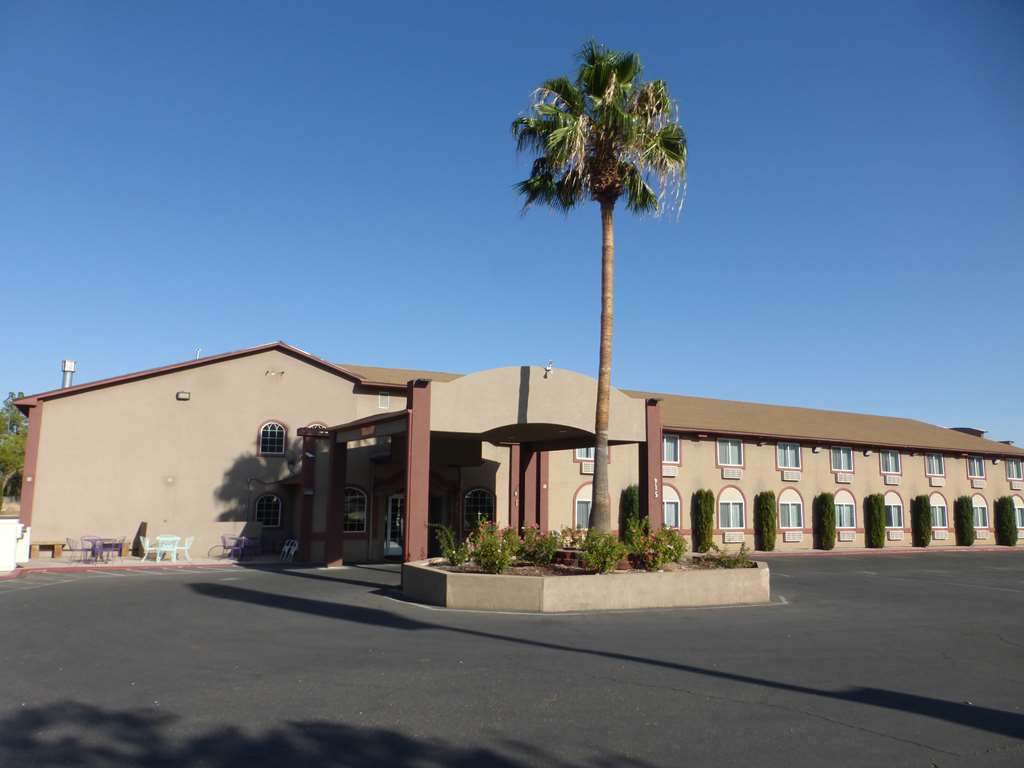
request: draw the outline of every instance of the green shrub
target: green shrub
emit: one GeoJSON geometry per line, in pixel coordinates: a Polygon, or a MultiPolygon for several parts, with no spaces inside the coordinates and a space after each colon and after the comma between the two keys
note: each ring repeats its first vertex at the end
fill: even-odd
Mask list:
{"type": "Polygon", "coordinates": [[[722,552],[717,545],[711,544],[709,551],[713,553],[701,558],[694,558],[693,563],[696,568],[721,568],[728,569],[752,567],[753,563],[749,556],[749,551],[744,542],[736,553],[722,552]]]}
{"type": "Polygon", "coordinates": [[[930,502],[929,495],[918,495],[911,500],[911,522],[913,547],[927,547],[931,540],[932,532],[930,502]]]}
{"type": "Polygon", "coordinates": [[[775,549],[777,533],[777,509],[775,493],[771,491],[765,491],[755,496],[755,538],[757,546],[763,551],[771,551],[775,549]]]}
{"type": "Polygon", "coordinates": [[[583,561],[586,567],[600,573],[606,573],[612,571],[621,560],[626,556],[627,552],[625,545],[613,534],[607,533],[600,533],[591,529],[582,545],[583,561]]]}
{"type": "Polygon", "coordinates": [[[865,543],[868,548],[883,548],[885,544],[885,506],[883,494],[873,494],[865,497],[864,504],[865,543]]]}
{"type": "Polygon", "coordinates": [[[825,550],[831,550],[835,547],[836,539],[836,512],[834,494],[825,492],[818,495],[814,500],[814,513],[813,528],[816,547],[825,550]]]}
{"type": "Polygon", "coordinates": [[[546,534],[541,534],[538,528],[529,525],[524,532],[520,552],[522,559],[532,564],[542,566],[549,566],[554,560],[557,552],[562,546],[561,536],[556,532],[550,532],[546,534]]]}
{"type": "Polygon", "coordinates": [[[493,524],[488,523],[480,526],[476,533],[476,546],[472,556],[479,567],[487,573],[496,574],[502,573],[513,563],[518,546],[518,536],[514,536],[515,544],[512,538],[504,533],[499,534],[493,524]]]}
{"type": "Polygon", "coordinates": [[[628,553],[633,556],[644,569],[650,571],[661,570],[667,564],[679,561],[687,550],[686,540],[674,529],[662,529],[652,535],[647,519],[631,518],[627,523],[625,546],[628,553]]]}
{"type": "Polygon", "coordinates": [[[973,504],[971,496],[962,496],[957,498],[954,504],[954,522],[956,542],[958,546],[972,546],[976,536],[973,519],[973,504]]]}
{"type": "Polygon", "coordinates": [[[1000,497],[995,504],[995,534],[997,544],[1007,546],[1016,546],[1018,539],[1018,532],[1016,520],[1016,511],[1012,497],[1000,497]]]}
{"type": "Polygon", "coordinates": [[[458,567],[466,564],[470,560],[471,551],[469,542],[465,541],[457,544],[454,531],[446,526],[434,524],[432,526],[436,531],[438,542],[443,556],[451,566],[458,567]]]}
{"type": "Polygon", "coordinates": [[[634,484],[628,486],[622,490],[620,497],[619,520],[619,526],[620,530],[626,530],[629,519],[640,517],[640,494],[638,485],[634,484]]]}
{"type": "Polygon", "coordinates": [[[697,491],[692,495],[691,514],[693,533],[694,551],[703,553],[708,551],[713,544],[713,539],[715,507],[715,498],[712,491],[706,489],[697,491]]]}
{"type": "Polygon", "coordinates": [[[688,548],[686,541],[676,529],[660,529],[653,537],[651,551],[656,555],[659,565],[655,568],[648,568],[648,570],[658,570],[666,564],[679,562],[686,553],[688,548]]]}
{"type": "Polygon", "coordinates": [[[645,518],[641,518],[638,516],[632,516],[626,519],[624,540],[628,553],[641,558],[647,550],[650,533],[649,521],[645,518]]]}

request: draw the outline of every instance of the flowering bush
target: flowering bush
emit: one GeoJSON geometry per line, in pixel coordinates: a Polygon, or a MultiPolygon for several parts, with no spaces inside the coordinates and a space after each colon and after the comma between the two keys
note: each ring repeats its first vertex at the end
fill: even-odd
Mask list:
{"type": "Polygon", "coordinates": [[[675,529],[663,529],[654,534],[650,533],[650,528],[648,519],[633,516],[627,520],[625,543],[630,554],[648,571],[662,570],[666,564],[679,561],[688,549],[685,539],[675,529]]]}
{"type": "Polygon", "coordinates": [[[588,530],[569,527],[565,527],[560,531],[561,543],[565,548],[574,549],[582,549],[585,541],[588,535],[588,530]]]}
{"type": "Polygon", "coordinates": [[[554,561],[556,554],[562,543],[562,536],[556,532],[551,532],[547,534],[541,534],[538,528],[534,526],[529,526],[524,531],[520,552],[522,559],[532,564],[542,566],[548,566],[554,561]]]}
{"type": "Polygon", "coordinates": [[[472,554],[473,559],[486,573],[499,574],[505,571],[514,561],[520,545],[518,535],[514,529],[506,529],[499,534],[497,530],[493,524],[487,523],[479,527],[475,537],[475,548],[472,554]]]}
{"type": "Polygon", "coordinates": [[[627,555],[627,548],[615,535],[590,531],[583,542],[582,548],[584,565],[588,568],[595,570],[599,573],[608,573],[627,555]]]}
{"type": "Polygon", "coordinates": [[[469,561],[471,553],[470,543],[467,541],[457,544],[454,531],[446,526],[435,524],[431,526],[436,530],[438,542],[443,556],[451,566],[458,567],[463,565],[469,561]]]}

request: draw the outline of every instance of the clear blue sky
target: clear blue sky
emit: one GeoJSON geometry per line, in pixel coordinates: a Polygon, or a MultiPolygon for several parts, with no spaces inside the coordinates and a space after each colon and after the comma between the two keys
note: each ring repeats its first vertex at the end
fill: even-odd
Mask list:
{"type": "Polygon", "coordinates": [[[614,382],[623,387],[911,416],[942,424],[981,426],[997,439],[1024,439],[1021,261],[1024,237],[1024,3],[1006,2],[695,4],[515,3],[511,4],[6,2],[0,9],[0,239],[5,327],[0,388],[36,391],[56,386],[62,356],[79,360],[79,382],[186,359],[201,345],[206,355],[281,338],[331,360],[464,371],[554,359],[556,366],[595,373],[597,356],[599,220],[592,204],[567,217],[539,210],[522,217],[512,187],[530,165],[515,155],[508,127],[541,79],[572,71],[574,52],[588,36],[641,53],[647,77],[666,79],[679,102],[691,152],[688,199],[681,219],[618,219],[614,382]]]}

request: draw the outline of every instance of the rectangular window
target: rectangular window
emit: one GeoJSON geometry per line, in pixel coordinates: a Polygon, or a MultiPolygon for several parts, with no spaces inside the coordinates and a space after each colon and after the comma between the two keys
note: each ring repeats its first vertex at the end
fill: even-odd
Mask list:
{"type": "Polygon", "coordinates": [[[898,451],[892,450],[880,450],[881,473],[886,474],[900,474],[901,470],[900,455],[898,451]]]}
{"type": "Polygon", "coordinates": [[[1006,466],[1008,480],[1019,480],[1024,479],[1024,474],[1022,474],[1022,463],[1020,459],[1007,459],[1006,466]]]}
{"type": "Polygon", "coordinates": [[[803,527],[802,518],[802,504],[793,502],[795,503],[783,503],[779,505],[780,517],[780,524],[782,528],[795,528],[799,529],[803,527]]]}
{"type": "Polygon", "coordinates": [[[831,450],[831,463],[832,471],[837,472],[853,472],[853,453],[851,448],[841,447],[833,447],[831,450]]]}
{"type": "Polygon", "coordinates": [[[938,505],[936,506],[931,506],[931,522],[933,528],[948,528],[948,523],[947,510],[945,506],[938,505]]]}
{"type": "Polygon", "coordinates": [[[588,529],[591,509],[591,501],[578,500],[576,503],[575,526],[578,529],[588,529]]]}
{"type": "Polygon", "coordinates": [[[720,439],[718,442],[718,452],[719,464],[722,466],[742,466],[743,462],[743,450],[741,441],[732,439],[720,439]]]}
{"type": "Polygon", "coordinates": [[[926,458],[926,474],[930,476],[944,476],[945,472],[944,467],[944,457],[940,454],[928,454],[926,458]]]}
{"type": "Polygon", "coordinates": [[[885,505],[886,525],[887,528],[903,528],[903,510],[901,505],[885,505]]]}
{"type": "Polygon", "coordinates": [[[720,527],[723,529],[740,529],[744,528],[743,502],[720,502],[720,527]]]}
{"type": "Polygon", "coordinates": [[[679,437],[676,435],[663,435],[663,463],[677,464],[680,463],[679,444],[679,437]]]}
{"type": "Polygon", "coordinates": [[[679,511],[679,501],[664,501],[664,527],[669,528],[680,528],[679,511]]]}
{"type": "Polygon", "coordinates": [[[973,509],[974,524],[975,528],[987,528],[988,526],[987,506],[974,506],[973,509]]]}
{"type": "Polygon", "coordinates": [[[836,504],[836,516],[838,528],[855,528],[855,510],[853,504],[836,504]]]}
{"type": "Polygon", "coordinates": [[[779,469],[793,469],[797,470],[801,469],[801,453],[799,444],[793,443],[779,443],[777,447],[777,460],[779,469]]]}
{"type": "Polygon", "coordinates": [[[594,447],[588,447],[586,448],[577,448],[575,451],[575,458],[579,461],[594,461],[594,447]]]}
{"type": "Polygon", "coordinates": [[[976,479],[985,479],[985,467],[984,458],[980,456],[969,456],[967,461],[968,463],[968,477],[976,479]]]}
{"type": "Polygon", "coordinates": [[[390,397],[391,397],[389,392],[378,392],[378,408],[385,410],[390,408],[390,397]]]}

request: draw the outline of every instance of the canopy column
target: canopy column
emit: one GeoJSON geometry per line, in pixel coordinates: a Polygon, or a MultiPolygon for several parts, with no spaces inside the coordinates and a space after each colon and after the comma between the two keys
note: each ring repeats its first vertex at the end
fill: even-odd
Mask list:
{"type": "Polygon", "coordinates": [[[519,476],[520,520],[522,526],[537,525],[543,534],[549,531],[548,497],[549,455],[547,451],[537,449],[530,445],[520,445],[519,450],[519,476]]]}
{"type": "Polygon", "coordinates": [[[430,461],[430,381],[420,379],[409,382],[407,392],[407,444],[404,561],[426,560],[428,537],[430,461]]]}
{"type": "Polygon", "coordinates": [[[343,565],[344,537],[344,491],[346,483],[347,455],[348,443],[335,440],[331,442],[330,479],[327,504],[326,527],[325,560],[328,567],[343,565]]]}
{"type": "Polygon", "coordinates": [[[639,461],[639,476],[640,514],[647,517],[652,532],[663,528],[663,509],[661,488],[662,478],[662,447],[663,443],[661,415],[659,401],[655,399],[647,399],[645,403],[645,425],[646,437],[644,442],[638,443],[639,461]]]}

